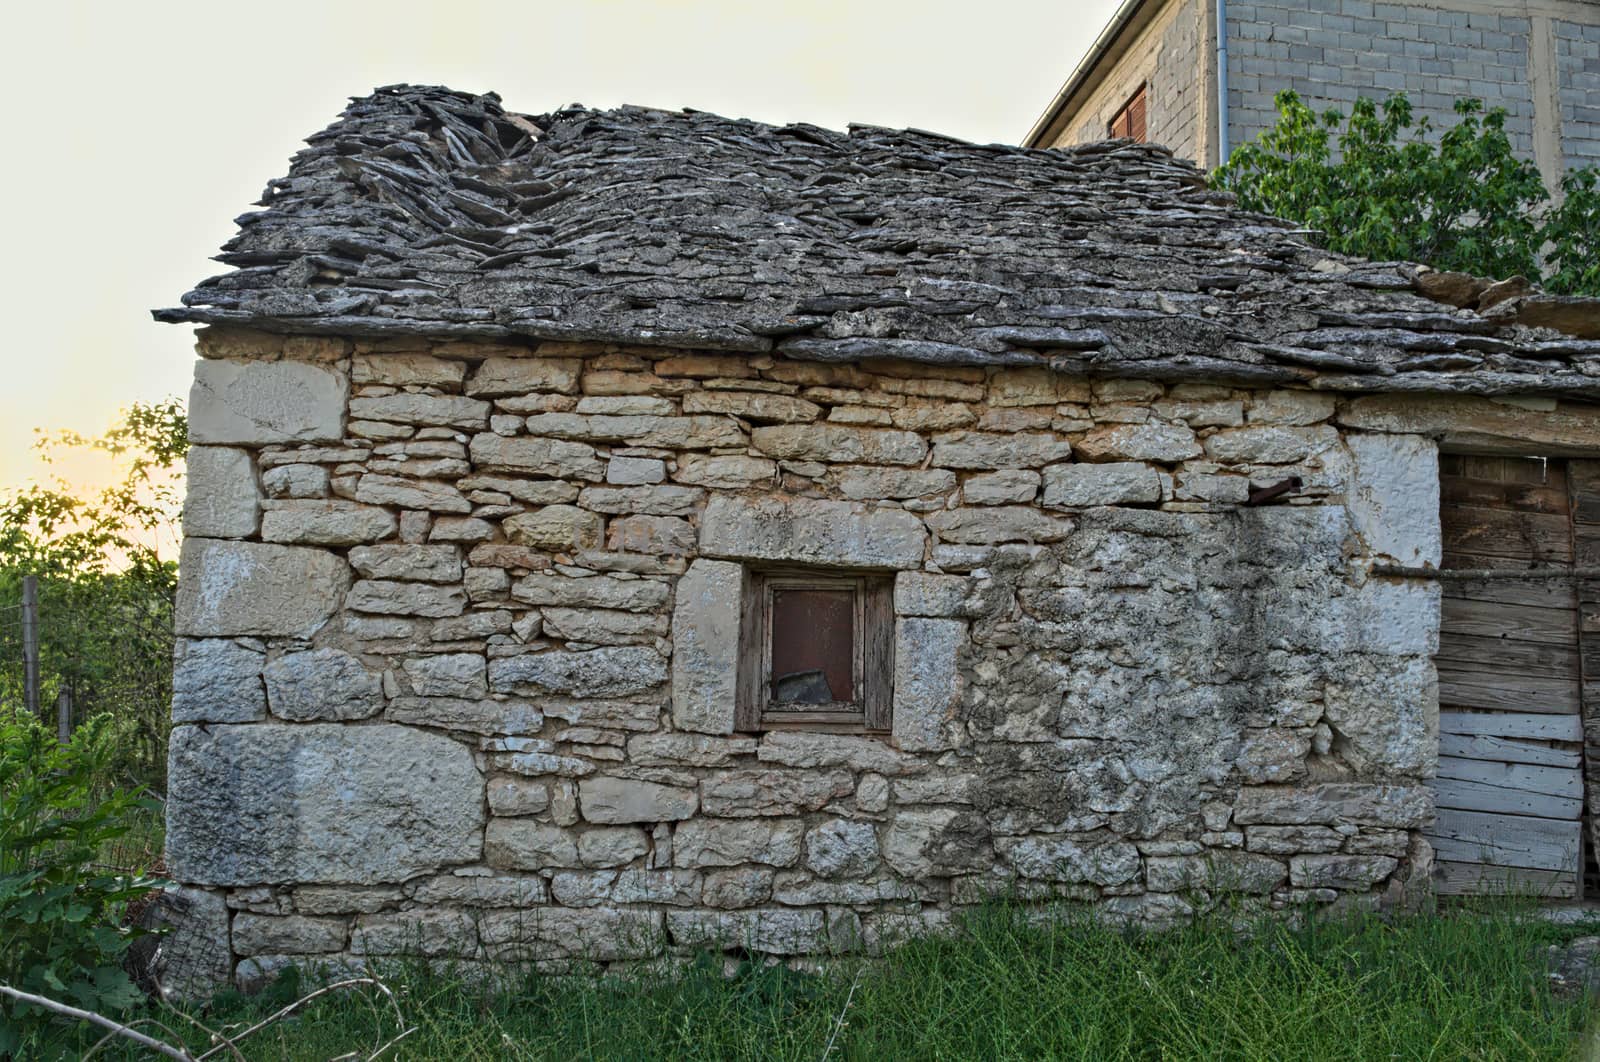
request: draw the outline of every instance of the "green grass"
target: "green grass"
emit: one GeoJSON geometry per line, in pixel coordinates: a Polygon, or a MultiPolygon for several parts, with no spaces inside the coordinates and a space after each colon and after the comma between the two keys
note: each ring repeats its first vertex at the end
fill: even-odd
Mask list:
{"type": "MultiPolygon", "coordinates": [[[[1257,924],[1242,936],[1220,918],[1161,933],[1122,932],[1067,915],[1036,925],[1006,907],[976,911],[958,937],[915,941],[872,963],[840,959],[821,974],[798,974],[776,966],[747,965],[730,979],[710,956],[674,973],[633,980],[532,976],[511,989],[478,989],[466,980],[402,969],[389,972],[406,1019],[418,1029],[384,1057],[424,1059],[821,1059],[837,1027],[832,1057],[850,1059],[1084,1058],[1099,1059],[1522,1059],[1571,1057],[1597,1014],[1590,999],[1563,999],[1552,993],[1543,964],[1547,945],[1583,931],[1555,927],[1504,906],[1487,913],[1407,917],[1387,923],[1371,916],[1257,924]]],[[[399,1031],[394,1015],[369,993],[316,1000],[299,1016],[246,1041],[250,1059],[323,1059],[376,1046],[399,1031]]],[[[258,998],[222,997],[202,1020],[241,1027],[297,996],[298,987],[283,982],[258,998]]]]}

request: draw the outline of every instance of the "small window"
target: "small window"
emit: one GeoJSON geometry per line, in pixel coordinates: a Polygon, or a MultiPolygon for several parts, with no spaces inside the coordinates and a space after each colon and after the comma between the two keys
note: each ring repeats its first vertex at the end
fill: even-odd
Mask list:
{"type": "Polygon", "coordinates": [[[748,572],[741,629],[739,729],[753,731],[789,726],[859,731],[890,729],[892,674],[892,587],[889,579],[845,573],[788,570],[748,572]]]}
{"type": "Polygon", "coordinates": [[[1147,104],[1146,85],[1142,84],[1116,113],[1108,124],[1108,136],[1112,138],[1129,138],[1143,143],[1147,138],[1147,104]]]}

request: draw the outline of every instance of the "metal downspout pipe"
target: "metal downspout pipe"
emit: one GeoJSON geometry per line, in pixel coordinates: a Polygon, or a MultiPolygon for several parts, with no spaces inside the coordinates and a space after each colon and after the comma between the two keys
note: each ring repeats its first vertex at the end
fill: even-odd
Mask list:
{"type": "Polygon", "coordinates": [[[1230,153],[1229,118],[1227,0],[1215,0],[1216,26],[1217,111],[1218,129],[1217,133],[1218,153],[1217,166],[1226,162],[1230,153]]]}

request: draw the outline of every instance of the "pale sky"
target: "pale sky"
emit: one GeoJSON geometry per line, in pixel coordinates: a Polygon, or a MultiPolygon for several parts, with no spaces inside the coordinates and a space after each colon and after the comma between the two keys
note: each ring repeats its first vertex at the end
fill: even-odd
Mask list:
{"type": "MultiPolygon", "coordinates": [[[[5,383],[0,389],[0,489],[40,474],[30,446],[34,426],[97,433],[129,402],[187,394],[193,358],[190,328],[152,323],[148,309],[172,305],[198,280],[223,268],[210,260],[269,179],[281,175],[302,138],[333,121],[346,99],[380,85],[405,81],[500,93],[509,109],[535,114],[567,104],[690,107],[773,122],[804,121],[840,129],[850,121],[926,128],[985,142],[1018,142],[1110,16],[1117,0],[962,0],[807,0],[801,3],[488,0],[277,0],[273,3],[53,0],[10,7],[0,54],[0,82],[9,101],[0,189],[7,212],[0,295],[5,307],[5,383]]],[[[98,474],[86,467],[67,470],[86,483],[98,474]]]]}

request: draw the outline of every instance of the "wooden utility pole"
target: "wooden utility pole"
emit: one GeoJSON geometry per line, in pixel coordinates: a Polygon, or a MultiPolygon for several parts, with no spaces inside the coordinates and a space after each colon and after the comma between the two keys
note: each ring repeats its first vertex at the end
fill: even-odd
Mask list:
{"type": "Polygon", "coordinates": [[[26,710],[36,718],[40,718],[40,654],[38,612],[38,585],[36,576],[28,575],[23,578],[21,615],[24,671],[24,701],[26,710]]]}

